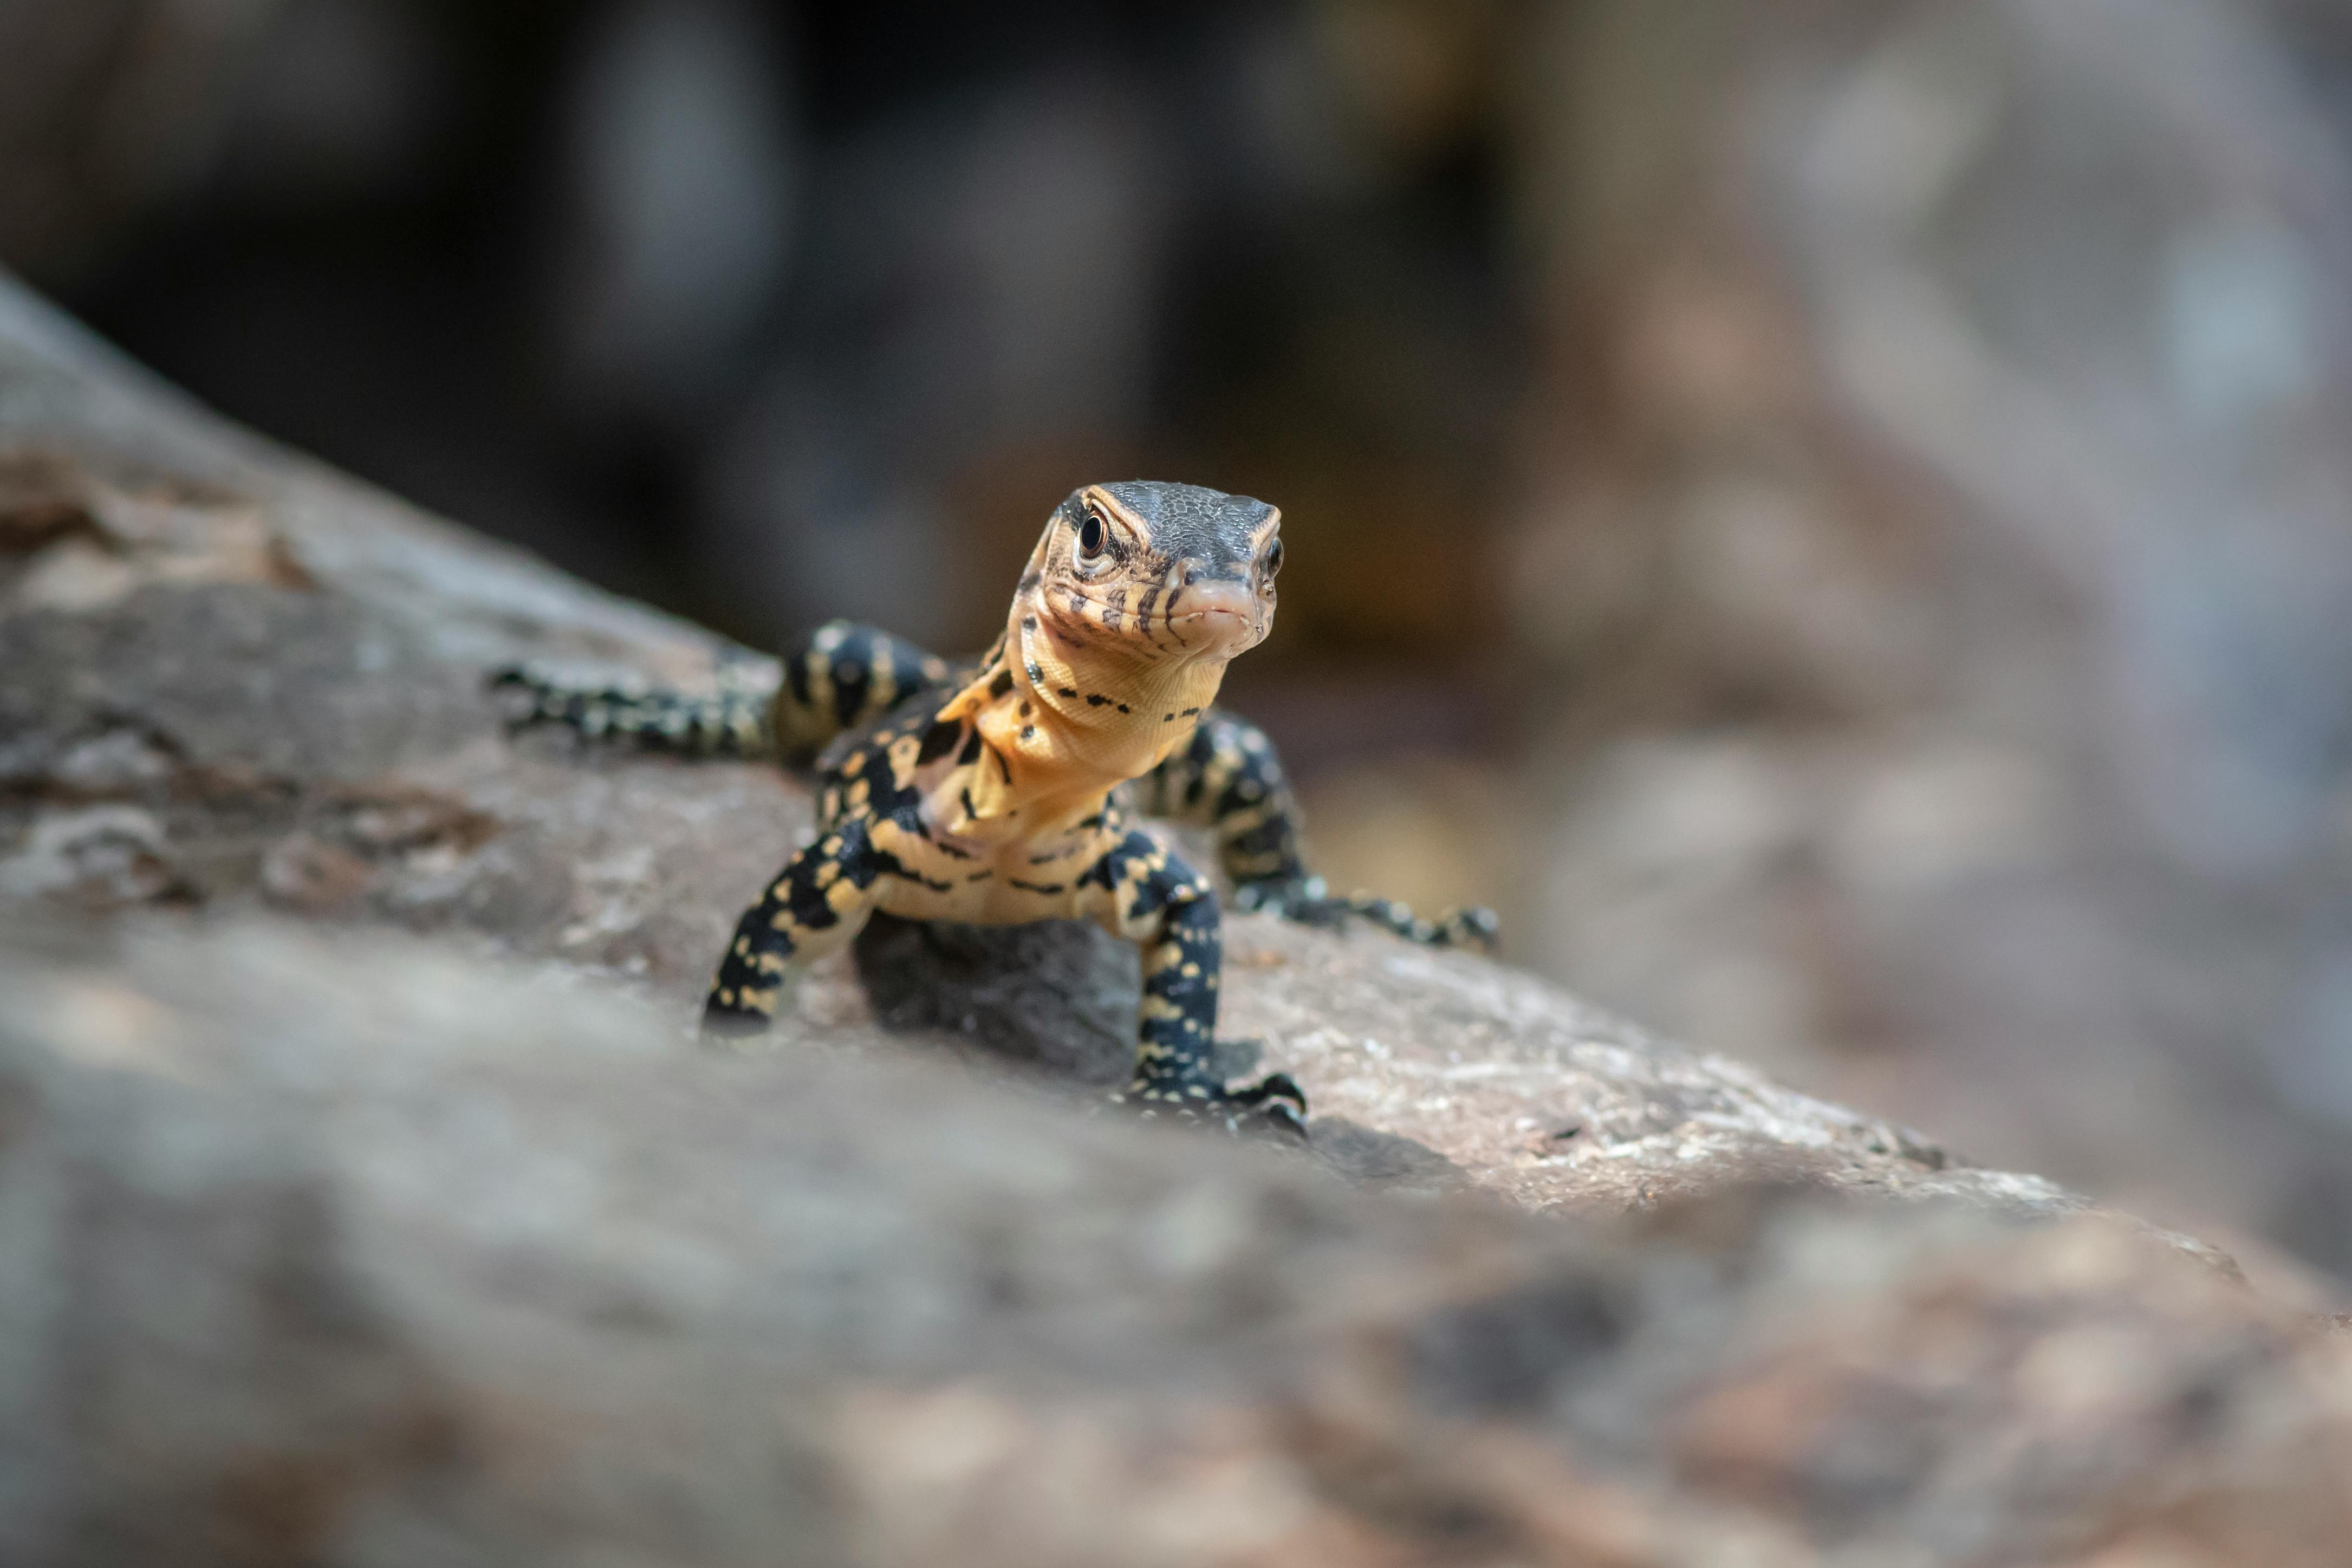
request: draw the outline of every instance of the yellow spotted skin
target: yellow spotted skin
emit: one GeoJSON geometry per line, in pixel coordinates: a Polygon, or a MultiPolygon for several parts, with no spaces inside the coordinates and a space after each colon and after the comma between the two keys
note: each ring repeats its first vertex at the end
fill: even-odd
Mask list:
{"type": "Polygon", "coordinates": [[[509,678],[533,694],[533,717],[680,747],[816,760],[817,832],[737,923],[705,1006],[705,1029],[728,1035],[766,1028],[796,969],[849,942],[873,913],[989,925],[1085,918],[1139,946],[1143,977],[1135,1074],[1120,1098],[1141,1109],[1237,1125],[1246,1113],[1297,1125],[1284,1100],[1305,1101],[1285,1075],[1231,1089],[1212,1072],[1221,960],[1218,902],[1208,881],[1128,821],[1129,809],[1196,822],[1216,831],[1221,863],[1244,903],[1318,923],[1358,914],[1426,942],[1490,936],[1491,917],[1475,911],[1428,924],[1384,900],[1328,898],[1299,860],[1296,806],[1270,743],[1253,725],[1212,707],[1226,664],[1270,631],[1282,553],[1277,510],[1263,503],[1189,486],[1133,482],[1084,487],[1055,508],[1017,586],[1003,635],[981,661],[958,668],[884,632],[840,622],[819,629],[785,658],[783,678],[766,705],[630,692],[620,712],[529,672],[509,678]]]}

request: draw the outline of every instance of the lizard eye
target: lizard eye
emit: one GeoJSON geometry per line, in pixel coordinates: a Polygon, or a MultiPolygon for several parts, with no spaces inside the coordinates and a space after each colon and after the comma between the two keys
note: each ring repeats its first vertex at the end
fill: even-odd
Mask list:
{"type": "Polygon", "coordinates": [[[1103,550],[1105,540],[1104,528],[1099,517],[1090,509],[1087,513],[1078,533],[1078,541],[1082,555],[1089,559],[1098,557],[1103,550]]]}
{"type": "Polygon", "coordinates": [[[1277,537],[1269,546],[1264,558],[1265,575],[1269,580],[1273,579],[1279,571],[1283,563],[1285,553],[1283,541],[1277,537]]]}

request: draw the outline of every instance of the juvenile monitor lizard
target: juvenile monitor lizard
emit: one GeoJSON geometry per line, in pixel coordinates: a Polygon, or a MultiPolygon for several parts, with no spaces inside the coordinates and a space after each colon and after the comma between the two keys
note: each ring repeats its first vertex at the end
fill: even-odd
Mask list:
{"type": "Polygon", "coordinates": [[[1493,942],[1494,916],[1475,908],[1428,922],[1384,898],[1332,898],[1301,860],[1297,805],[1270,742],[1254,724],[1212,706],[1228,662],[1268,634],[1284,555],[1278,509],[1256,500],[1190,486],[1142,481],[1084,486],[1054,510],[1016,589],[1003,633],[982,660],[960,667],[877,630],[837,622],[817,630],[787,657],[774,694],[726,686],[709,694],[570,686],[531,669],[500,675],[532,698],[526,717],[703,755],[761,756],[817,769],[817,839],[791,860],[737,925],[705,1004],[705,1032],[744,1035],[768,1028],[792,972],[847,943],[877,908],[908,919],[999,925],[1071,917],[1094,921],[1141,949],[1143,986],[1134,1078],[1118,1098],[1143,1113],[1240,1126],[1250,1116],[1296,1130],[1306,1096],[1286,1073],[1230,1088],[1212,1071],[1221,957],[1218,904],[1208,881],[1128,821],[1130,810],[1211,828],[1238,905],[1320,925],[1360,916],[1422,943],[1493,942]]]}

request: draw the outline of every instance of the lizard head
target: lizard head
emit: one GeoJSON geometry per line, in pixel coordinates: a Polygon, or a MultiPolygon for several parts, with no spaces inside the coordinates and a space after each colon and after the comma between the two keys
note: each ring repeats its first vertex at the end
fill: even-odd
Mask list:
{"type": "Polygon", "coordinates": [[[1083,486],[1054,511],[1024,580],[1014,612],[1016,632],[1030,615],[1072,653],[1120,666],[1222,664],[1262,641],[1272,626],[1282,554],[1279,510],[1255,499],[1181,484],[1132,481],[1083,486]]]}
{"type": "Polygon", "coordinates": [[[1108,784],[1141,775],[1192,735],[1199,716],[1214,699],[1228,662],[1264,639],[1272,624],[1282,554],[1278,510],[1260,501],[1191,486],[1134,481],[1085,486],[1055,508],[1014,595],[1002,651],[943,716],[972,711],[1002,768],[982,772],[1001,783],[978,816],[1026,792],[1032,823],[1049,819],[1042,796],[1081,812],[1108,784]]]}

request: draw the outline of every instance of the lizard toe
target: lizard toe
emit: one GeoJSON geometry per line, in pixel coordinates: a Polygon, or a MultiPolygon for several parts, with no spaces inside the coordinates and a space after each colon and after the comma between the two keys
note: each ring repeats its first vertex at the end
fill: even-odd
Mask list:
{"type": "Polygon", "coordinates": [[[1305,1092],[1288,1074],[1278,1072],[1237,1089],[1212,1088],[1198,1083],[1171,1088],[1139,1082],[1110,1097],[1110,1103],[1144,1122],[1164,1122],[1220,1131],[1234,1136],[1303,1143],[1307,1137],[1305,1092]]]}
{"type": "Polygon", "coordinates": [[[1306,1112],[1307,1103],[1305,1092],[1287,1072],[1275,1072],[1246,1087],[1227,1091],[1225,1098],[1234,1103],[1255,1106],[1279,1101],[1289,1101],[1300,1114],[1306,1112]]]}

